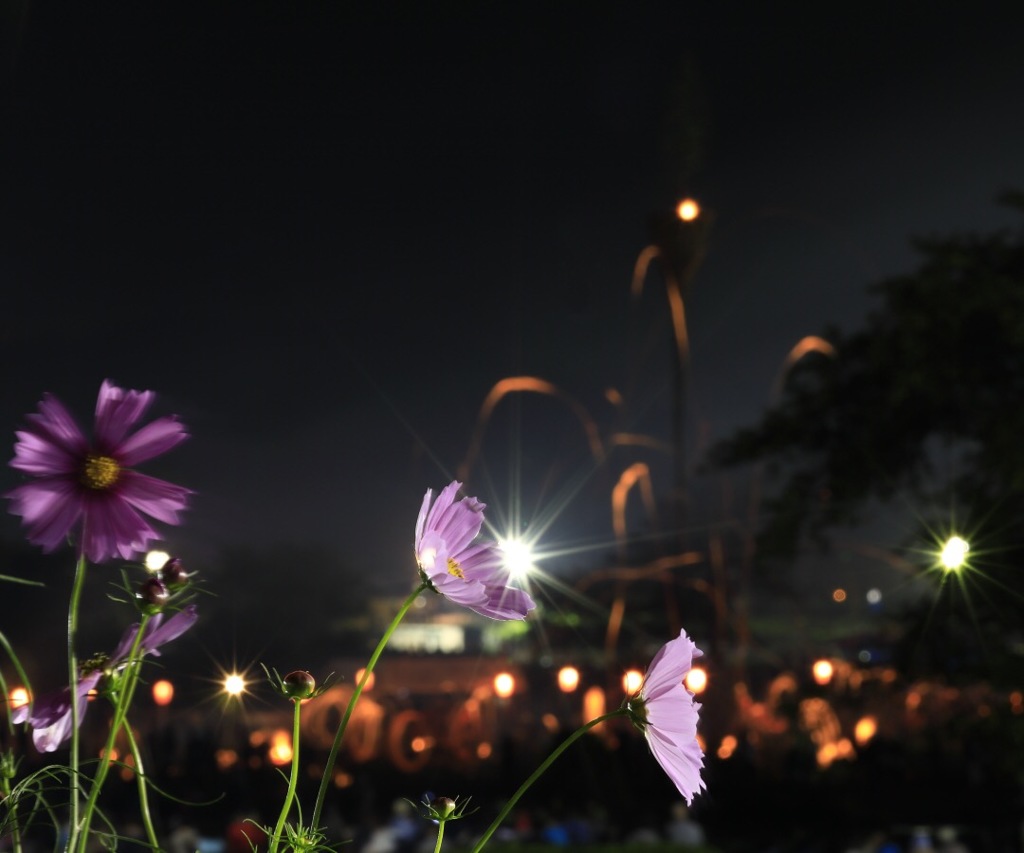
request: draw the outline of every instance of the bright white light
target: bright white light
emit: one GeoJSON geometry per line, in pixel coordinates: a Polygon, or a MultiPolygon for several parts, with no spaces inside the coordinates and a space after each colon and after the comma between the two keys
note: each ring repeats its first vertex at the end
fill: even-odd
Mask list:
{"type": "Polygon", "coordinates": [[[151,550],[145,555],[144,564],[147,570],[156,572],[160,570],[171,557],[167,552],[156,550],[151,550]]]}
{"type": "Polygon", "coordinates": [[[955,570],[960,568],[964,565],[969,549],[969,544],[962,537],[954,535],[947,540],[943,546],[940,555],[940,562],[943,567],[948,570],[955,570]]]}
{"type": "Polygon", "coordinates": [[[238,696],[245,692],[246,684],[242,675],[232,673],[226,676],[223,683],[224,691],[231,696],[238,696]]]}
{"type": "Polygon", "coordinates": [[[866,594],[866,599],[869,604],[877,604],[881,602],[882,598],[882,592],[877,588],[870,588],[866,594]]]}
{"type": "Polygon", "coordinates": [[[499,547],[504,556],[504,563],[513,577],[521,577],[529,573],[533,566],[533,558],[532,551],[529,545],[521,540],[509,539],[499,541],[499,547]]]}

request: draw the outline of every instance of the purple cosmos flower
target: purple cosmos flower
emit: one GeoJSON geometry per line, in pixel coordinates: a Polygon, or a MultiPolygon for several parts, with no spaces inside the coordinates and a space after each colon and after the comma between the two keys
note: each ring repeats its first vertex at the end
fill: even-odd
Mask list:
{"type": "Polygon", "coordinates": [[[509,573],[495,544],[491,542],[474,542],[483,525],[485,505],[472,496],[457,501],[453,500],[462,484],[455,480],[443,489],[431,506],[433,490],[427,489],[416,524],[415,539],[415,552],[421,575],[435,590],[454,602],[492,619],[505,620],[523,619],[536,605],[526,592],[509,586],[509,573]]]}
{"type": "Polygon", "coordinates": [[[693,658],[703,654],[682,630],[679,637],[670,641],[658,651],[648,669],[638,694],[627,701],[627,711],[634,724],[643,732],[654,756],[689,804],[696,793],[705,788],[700,773],[703,766],[703,754],[696,735],[700,705],[694,701],[694,696],[682,683],[691,668],[693,658]]]}
{"type": "MultiPolygon", "coordinates": [[[[23,705],[12,712],[13,723],[29,722],[33,729],[33,741],[39,752],[53,752],[70,738],[72,730],[72,711],[71,688],[65,688],[60,691],[42,696],[31,705],[23,705]]],[[[83,721],[88,704],[88,694],[100,684],[104,675],[115,672],[124,667],[141,625],[135,624],[127,629],[115,651],[109,658],[102,656],[84,663],[82,675],[76,686],[78,697],[78,726],[83,721]]],[[[196,606],[190,605],[164,621],[163,613],[154,615],[148,622],[139,647],[139,656],[160,655],[159,647],[176,638],[192,627],[198,616],[196,606]]]]}
{"type": "Polygon", "coordinates": [[[168,452],[188,437],[183,425],[173,416],[161,417],[129,435],[155,398],[154,392],[120,389],[105,379],[98,394],[93,441],[91,445],[63,405],[48,393],[39,404],[39,413],[27,415],[29,426],[16,434],[15,456],[9,465],[36,478],[6,493],[12,503],[11,512],[22,517],[30,541],[52,552],[80,524],[80,552],[95,564],[117,556],[127,559],[145,550],[149,541],[159,537],[142,515],[176,525],[191,493],[188,489],[132,471],[130,467],[168,452]]]}

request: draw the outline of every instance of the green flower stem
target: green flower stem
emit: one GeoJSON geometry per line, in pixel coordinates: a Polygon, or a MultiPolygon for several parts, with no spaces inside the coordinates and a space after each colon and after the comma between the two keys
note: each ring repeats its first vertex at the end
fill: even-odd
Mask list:
{"type": "Polygon", "coordinates": [[[341,741],[356,703],[372,673],[375,665],[391,636],[399,624],[420,594],[431,586],[428,581],[422,581],[403,603],[398,612],[384,633],[368,662],[362,678],[357,685],[339,725],[324,771],[314,810],[311,826],[315,828],[319,826],[327,790],[329,786],[341,741]]]}
{"type": "Polygon", "coordinates": [[[22,853],[23,848],[21,838],[17,810],[17,803],[9,800],[12,791],[11,784],[11,779],[4,773],[0,773],[0,800],[9,805],[8,819],[10,823],[10,836],[12,847],[11,846],[12,853],[22,853]]]}
{"type": "Polygon", "coordinates": [[[441,849],[445,825],[446,821],[442,820],[438,822],[438,827],[437,838],[434,850],[434,853],[440,853],[441,849]]]}
{"type": "Polygon", "coordinates": [[[120,689],[116,695],[114,714],[108,737],[93,778],[88,798],[82,818],[82,828],[78,840],[79,853],[86,853],[89,830],[100,792],[105,782],[111,762],[111,755],[115,745],[117,734],[126,723],[126,715],[133,698],[138,681],[142,663],[138,655],[150,616],[143,615],[127,658],[128,662],[120,678],[120,689]]]}
{"type": "Polygon", "coordinates": [[[557,747],[552,752],[525,781],[506,803],[498,815],[480,839],[472,849],[471,853],[479,853],[519,800],[532,785],[570,745],[591,729],[603,722],[616,717],[627,715],[628,711],[624,707],[600,716],[584,724],[557,747]]]}
{"type": "Polygon", "coordinates": [[[69,794],[70,800],[69,835],[66,850],[74,849],[79,831],[80,798],[79,757],[80,740],[78,724],[80,718],[78,694],[78,664],[75,650],[78,627],[79,609],[86,571],[86,559],[83,551],[78,557],[69,605],[67,643],[67,659],[69,678],[72,721],[69,766],[69,794]]]}
{"type": "Polygon", "coordinates": [[[153,850],[159,850],[159,842],[154,828],[149,810],[147,783],[141,752],[127,720],[125,720],[122,727],[131,750],[135,765],[134,769],[138,791],[140,807],[140,812],[146,833],[153,850]]]}
{"type": "Polygon", "coordinates": [[[275,853],[278,849],[286,819],[295,798],[299,768],[299,760],[301,705],[301,700],[293,699],[294,708],[292,746],[293,754],[288,789],[283,806],[271,839],[269,853],[275,853]]]}

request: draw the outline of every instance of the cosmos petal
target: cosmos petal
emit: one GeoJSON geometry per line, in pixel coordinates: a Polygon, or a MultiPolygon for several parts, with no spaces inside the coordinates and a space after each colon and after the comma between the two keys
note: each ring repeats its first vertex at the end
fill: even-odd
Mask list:
{"type": "Polygon", "coordinates": [[[155,394],[149,390],[143,392],[121,389],[108,380],[103,380],[97,401],[94,432],[97,449],[102,452],[111,453],[120,445],[128,431],[144,414],[155,398],[155,394]]]}
{"type": "Polygon", "coordinates": [[[35,476],[52,476],[71,475],[76,473],[81,463],[82,453],[76,453],[61,444],[56,444],[49,438],[30,431],[16,431],[18,441],[15,446],[15,458],[11,460],[10,466],[22,472],[35,476]]]}
{"type": "Polygon", "coordinates": [[[417,518],[414,541],[416,551],[420,551],[420,546],[423,536],[424,528],[430,507],[432,498],[432,489],[427,489],[417,518]]]}
{"type": "Polygon", "coordinates": [[[164,523],[179,524],[178,512],[186,508],[188,499],[192,492],[180,486],[130,470],[122,471],[119,483],[119,498],[139,511],[164,523]]]}
{"type": "Polygon", "coordinates": [[[173,449],[189,437],[184,426],[173,416],[167,416],[154,421],[141,428],[118,446],[118,460],[124,466],[132,466],[161,455],[173,449]]]}
{"type": "Polygon", "coordinates": [[[646,729],[647,741],[654,756],[686,801],[690,806],[694,795],[705,788],[700,773],[703,766],[703,755],[699,745],[695,739],[682,747],[651,726],[646,729]]]}
{"type": "Polygon", "coordinates": [[[692,640],[686,636],[685,630],[681,630],[679,637],[666,643],[655,656],[648,668],[644,679],[643,694],[647,700],[654,699],[679,686],[692,665],[692,659],[700,654],[692,640]]]}
{"type": "MultiPolygon", "coordinates": [[[[164,621],[158,621],[155,617],[150,622],[142,642],[142,652],[160,656],[159,648],[177,638],[190,629],[196,622],[198,618],[197,608],[195,604],[190,604],[164,621]]],[[[162,617],[164,614],[156,614],[162,617]]]]}
{"type": "Polygon", "coordinates": [[[82,549],[91,562],[101,562],[117,556],[128,560],[145,550],[149,542],[158,538],[157,532],[129,505],[117,496],[103,501],[103,508],[91,507],[86,510],[87,516],[82,532],[82,549]]]}
{"type": "Polygon", "coordinates": [[[72,527],[82,514],[82,506],[75,498],[74,487],[62,480],[40,480],[18,486],[5,495],[12,501],[11,513],[22,517],[28,528],[28,538],[33,543],[42,546],[45,552],[50,552],[65,541],[72,527]]]}
{"type": "Polygon", "coordinates": [[[38,406],[39,412],[28,415],[27,419],[31,425],[32,431],[55,446],[75,455],[81,454],[87,448],[87,442],[82,432],[63,404],[56,398],[49,394],[44,394],[38,406]]]}
{"type": "Polygon", "coordinates": [[[508,621],[513,620],[523,620],[536,606],[531,596],[522,590],[511,587],[495,588],[491,586],[488,590],[488,598],[484,606],[470,606],[474,611],[489,618],[508,621]]]}

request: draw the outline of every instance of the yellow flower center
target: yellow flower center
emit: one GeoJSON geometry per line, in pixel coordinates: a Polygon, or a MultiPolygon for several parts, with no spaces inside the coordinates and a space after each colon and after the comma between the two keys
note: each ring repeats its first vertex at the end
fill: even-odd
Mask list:
{"type": "Polygon", "coordinates": [[[464,579],[464,573],[457,561],[450,557],[447,559],[448,573],[461,579],[464,579]]]}
{"type": "Polygon", "coordinates": [[[116,460],[107,456],[88,454],[83,465],[80,479],[83,485],[91,489],[100,490],[108,489],[116,483],[119,477],[121,468],[116,460]]]}

